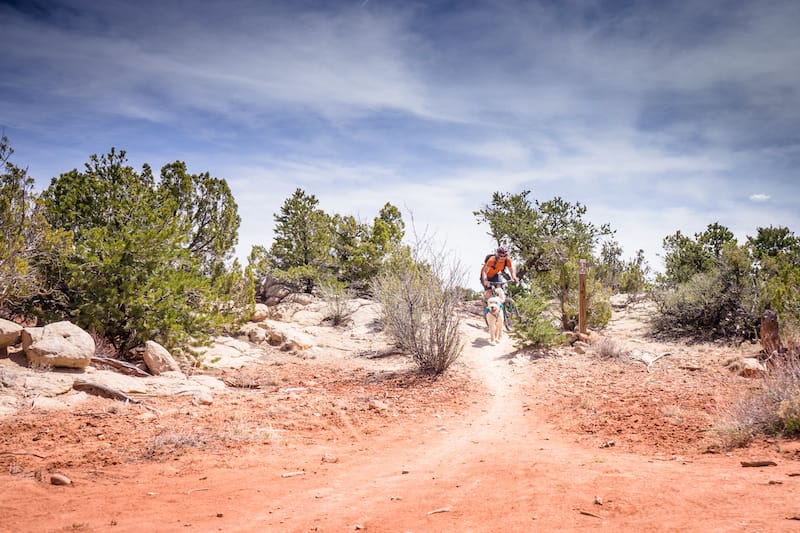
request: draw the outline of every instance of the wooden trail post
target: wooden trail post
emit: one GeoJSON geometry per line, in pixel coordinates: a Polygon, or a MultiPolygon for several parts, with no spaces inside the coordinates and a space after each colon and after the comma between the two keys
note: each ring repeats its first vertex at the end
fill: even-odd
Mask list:
{"type": "Polygon", "coordinates": [[[579,283],[579,315],[578,319],[579,333],[586,334],[587,330],[586,322],[587,316],[586,287],[586,260],[582,259],[580,260],[579,283]]]}
{"type": "Polygon", "coordinates": [[[760,327],[760,338],[763,351],[762,359],[769,360],[775,355],[783,353],[785,349],[779,335],[779,325],[777,312],[768,308],[762,315],[760,327]]]}

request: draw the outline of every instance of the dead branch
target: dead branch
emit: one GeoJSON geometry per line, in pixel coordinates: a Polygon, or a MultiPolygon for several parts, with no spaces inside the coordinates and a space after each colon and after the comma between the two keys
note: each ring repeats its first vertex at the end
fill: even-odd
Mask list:
{"type": "Polygon", "coordinates": [[[104,365],[110,366],[125,373],[127,373],[142,377],[150,377],[151,375],[137,366],[127,362],[103,356],[93,356],[92,360],[104,365]]]}
{"type": "Polygon", "coordinates": [[[404,353],[395,347],[382,350],[368,350],[360,352],[357,356],[363,357],[367,359],[377,359],[387,357],[404,353]]]}
{"type": "Polygon", "coordinates": [[[22,451],[0,451],[0,455],[28,455],[43,459],[47,458],[47,456],[39,454],[34,452],[22,451]]]}
{"type": "Polygon", "coordinates": [[[777,466],[777,463],[771,460],[758,460],[756,461],[742,461],[741,464],[742,467],[760,467],[773,466],[777,466]]]}
{"type": "Polygon", "coordinates": [[[112,388],[98,383],[81,380],[76,380],[73,384],[74,389],[83,391],[89,393],[136,404],[141,402],[118,390],[112,388]]]}
{"type": "Polygon", "coordinates": [[[646,366],[648,373],[652,372],[652,365],[658,360],[662,358],[667,356],[672,355],[672,352],[666,352],[655,356],[652,360],[639,356],[631,358],[634,360],[642,363],[646,366]]]}
{"type": "Polygon", "coordinates": [[[671,352],[665,352],[665,353],[658,355],[650,361],[647,365],[648,372],[651,372],[652,365],[658,360],[663,357],[670,355],[671,355],[671,352]]]}

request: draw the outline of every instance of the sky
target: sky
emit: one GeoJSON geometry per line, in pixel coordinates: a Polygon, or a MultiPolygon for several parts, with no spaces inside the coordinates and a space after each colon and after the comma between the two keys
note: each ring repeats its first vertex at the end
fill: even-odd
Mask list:
{"type": "Polygon", "coordinates": [[[529,191],[531,200],[561,199],[586,206],[586,220],[611,226],[627,260],[641,248],[652,270],[663,271],[663,238],[678,231],[690,237],[716,222],[729,228],[741,243],[759,227],[784,226],[800,234],[800,3],[795,0],[704,1],[498,0],[455,1],[165,0],[0,1],[0,129],[15,149],[12,162],[27,169],[40,190],[59,174],[84,167],[90,156],[122,148],[136,170],[146,162],[157,172],[164,164],[183,160],[191,173],[207,172],[229,183],[242,219],[236,255],[245,261],[253,245],[271,246],[275,215],[298,187],[317,198],[321,209],[370,223],[387,201],[402,210],[408,240],[423,239],[472,273],[495,244],[473,213],[489,205],[494,192],[513,194],[529,191]]]}

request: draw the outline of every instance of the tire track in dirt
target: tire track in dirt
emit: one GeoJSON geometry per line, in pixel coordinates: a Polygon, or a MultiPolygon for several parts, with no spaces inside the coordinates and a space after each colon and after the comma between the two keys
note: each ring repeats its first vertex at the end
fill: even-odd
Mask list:
{"type": "MultiPolygon", "coordinates": [[[[481,495],[487,480],[496,476],[492,464],[502,461],[518,461],[520,451],[528,451],[529,428],[514,374],[510,372],[513,347],[510,339],[506,338],[498,345],[490,345],[482,321],[468,319],[461,325],[465,346],[460,360],[486,387],[485,404],[477,406],[472,418],[430,421],[423,433],[403,443],[390,443],[378,454],[367,452],[359,458],[357,465],[347,465],[340,474],[318,480],[314,485],[288,494],[282,505],[280,521],[261,515],[270,527],[282,527],[292,531],[306,531],[315,527],[367,528],[371,531],[399,531],[395,527],[428,530],[434,525],[463,515],[462,510],[474,506],[474,498],[483,499],[481,495]],[[305,512],[299,514],[289,510],[299,500],[309,502],[305,512]],[[485,472],[476,474],[472,468],[476,465],[485,472]]],[[[308,485],[307,480],[298,480],[298,485],[308,485]]]]}
{"type": "Polygon", "coordinates": [[[631,531],[692,531],[715,532],[798,531],[798,522],[786,519],[800,514],[800,479],[798,466],[775,455],[751,459],[777,459],[778,466],[767,469],[741,468],[739,461],[746,453],[661,460],[650,457],[623,453],[615,448],[598,449],[576,442],[576,435],[558,433],[545,423],[535,407],[547,401],[548,387],[537,383],[537,361],[514,353],[510,340],[491,347],[480,318],[466,317],[463,326],[465,348],[458,368],[469,368],[486,392],[474,394],[472,407],[461,413],[421,419],[401,416],[384,431],[319,443],[285,441],[266,448],[238,449],[236,455],[182,461],[123,465],[105,472],[86,472],[78,476],[73,487],[50,487],[15,476],[9,478],[6,501],[0,503],[0,516],[22,525],[13,531],[60,531],[72,524],[88,531],[134,532],[145,531],[305,532],[310,531],[426,532],[631,531]],[[37,501],[34,518],[20,516],[22,494],[37,501]],[[322,462],[325,453],[337,457],[338,463],[322,462]]]}
{"type": "Polygon", "coordinates": [[[512,355],[513,347],[507,338],[499,346],[489,346],[481,321],[466,319],[463,330],[466,343],[461,364],[467,365],[486,386],[487,396],[472,417],[433,424],[405,441],[383,442],[381,450],[367,450],[338,473],[315,480],[288,494],[279,520],[262,515],[261,523],[287,531],[341,531],[348,530],[389,531],[594,531],[599,528],[614,531],[797,531],[796,522],[785,519],[799,512],[797,478],[785,478],[793,465],[774,470],[742,469],[734,457],[718,456],[668,461],[622,453],[613,449],[591,449],[569,440],[544,424],[531,406],[537,403],[522,395],[520,382],[532,378],[525,365],[536,363],[512,355]],[[743,501],[748,501],[746,514],[741,511],[743,501]]]}

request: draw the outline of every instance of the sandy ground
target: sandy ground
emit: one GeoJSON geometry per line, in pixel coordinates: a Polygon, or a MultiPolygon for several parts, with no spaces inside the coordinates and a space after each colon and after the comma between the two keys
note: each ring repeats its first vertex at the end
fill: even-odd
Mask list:
{"type": "MultiPolygon", "coordinates": [[[[218,374],[231,386],[208,406],[194,405],[189,397],[144,398],[141,406],[97,397],[65,412],[28,411],[0,420],[0,532],[87,531],[282,531],[458,532],[557,531],[660,531],[753,532],[800,531],[800,444],[767,438],[744,449],[720,451],[713,429],[730,401],[758,385],[757,380],[739,377],[723,366],[728,359],[758,353],[757,344],[736,348],[707,344],[658,343],[647,336],[643,324],[646,308],[617,309],[604,335],[627,355],[600,359],[595,346],[551,354],[516,352],[510,339],[490,346],[481,317],[464,313],[464,355],[445,375],[437,379],[417,375],[410,360],[397,355],[370,359],[360,352],[307,356],[271,350],[256,364],[218,374]],[[70,478],[69,486],[52,485],[54,472],[70,478]],[[759,467],[742,466],[749,461],[769,461],[775,465],[759,467]]],[[[354,335],[345,328],[330,328],[330,336],[354,335]]]]}

